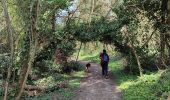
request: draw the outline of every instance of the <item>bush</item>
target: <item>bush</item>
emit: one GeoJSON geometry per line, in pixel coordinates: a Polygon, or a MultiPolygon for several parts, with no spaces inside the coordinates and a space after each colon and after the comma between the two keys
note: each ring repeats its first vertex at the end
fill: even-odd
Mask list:
{"type": "MultiPolygon", "coordinates": [[[[134,80],[124,81],[121,82],[120,87],[123,91],[123,99],[126,100],[167,100],[167,98],[170,93],[170,79],[169,81],[170,72],[163,72],[163,74],[160,70],[160,72],[153,74],[153,73],[149,75],[145,75],[134,80]]],[[[131,77],[127,77],[128,80],[131,77]]],[[[125,77],[124,75],[123,77],[125,77]]]]}
{"type": "Polygon", "coordinates": [[[167,99],[167,98],[170,94],[170,70],[167,70],[162,73],[160,78],[158,82],[158,86],[160,89],[158,93],[157,91],[158,96],[160,96],[161,100],[167,99]]]}
{"type": "Polygon", "coordinates": [[[63,65],[62,70],[64,72],[69,73],[73,71],[79,71],[83,70],[84,67],[78,62],[74,61],[71,61],[63,65]]]}

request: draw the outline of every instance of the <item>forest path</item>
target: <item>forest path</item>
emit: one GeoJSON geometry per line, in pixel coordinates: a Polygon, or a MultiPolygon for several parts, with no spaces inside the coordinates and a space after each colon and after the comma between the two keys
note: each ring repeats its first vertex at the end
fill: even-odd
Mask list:
{"type": "MultiPolygon", "coordinates": [[[[119,90],[114,82],[114,79],[110,76],[113,76],[109,74],[109,78],[107,79],[103,78],[101,74],[101,70],[102,70],[99,64],[93,63],[91,63],[90,72],[88,73],[86,73],[85,78],[83,78],[80,84],[80,88],[77,94],[77,98],[76,96],[75,100],[122,100],[121,93],[121,91],[119,90]]],[[[85,65],[86,63],[87,65],[87,61],[81,61],[81,63],[85,65]]]]}

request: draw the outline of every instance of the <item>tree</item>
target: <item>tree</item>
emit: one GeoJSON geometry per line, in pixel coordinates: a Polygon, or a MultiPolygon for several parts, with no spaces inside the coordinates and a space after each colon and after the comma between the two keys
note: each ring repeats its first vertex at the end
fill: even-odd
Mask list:
{"type": "Polygon", "coordinates": [[[9,17],[7,4],[5,0],[1,0],[2,5],[4,10],[5,20],[6,20],[7,30],[9,35],[9,39],[10,51],[10,63],[8,68],[6,81],[5,84],[5,89],[4,100],[7,100],[8,89],[9,81],[11,74],[11,68],[13,67],[13,63],[14,49],[14,42],[13,35],[14,31],[13,33],[12,28],[10,17],[9,17]]]}
{"type": "Polygon", "coordinates": [[[37,44],[38,40],[37,42],[37,33],[38,35],[37,30],[38,19],[40,8],[39,9],[40,5],[40,1],[38,0],[34,2],[33,3],[33,4],[29,6],[31,6],[30,10],[31,10],[30,14],[31,12],[30,17],[30,28],[29,32],[31,37],[30,38],[30,45],[29,58],[28,65],[23,81],[21,84],[20,90],[18,94],[15,99],[16,100],[20,100],[20,98],[23,92],[24,88],[25,87],[28,76],[29,73],[31,68],[33,65],[34,59],[36,54],[37,44]]]}

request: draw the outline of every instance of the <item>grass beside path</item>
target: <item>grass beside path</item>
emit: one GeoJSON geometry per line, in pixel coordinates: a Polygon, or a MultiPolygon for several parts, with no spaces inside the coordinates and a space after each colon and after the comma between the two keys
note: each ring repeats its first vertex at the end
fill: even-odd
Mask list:
{"type": "Polygon", "coordinates": [[[123,71],[123,58],[118,60],[115,59],[120,58],[120,56],[119,56],[117,57],[111,61],[109,66],[111,71],[116,77],[117,83],[122,91],[123,96],[123,100],[167,100],[168,96],[169,94],[170,96],[170,72],[167,71],[166,75],[165,72],[165,70],[161,70],[157,72],[150,72],[146,73],[141,77],[140,77],[136,75],[128,74],[123,71]],[[164,74],[162,74],[163,72],[164,74]],[[162,76],[163,75],[165,76],[162,76]]]}

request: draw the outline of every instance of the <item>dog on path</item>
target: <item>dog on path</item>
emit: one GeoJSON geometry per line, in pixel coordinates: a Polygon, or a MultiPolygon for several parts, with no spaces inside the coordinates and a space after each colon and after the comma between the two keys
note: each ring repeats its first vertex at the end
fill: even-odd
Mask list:
{"type": "Polygon", "coordinates": [[[89,67],[92,65],[89,63],[86,64],[86,68],[85,72],[90,72],[89,69],[89,67]]]}

